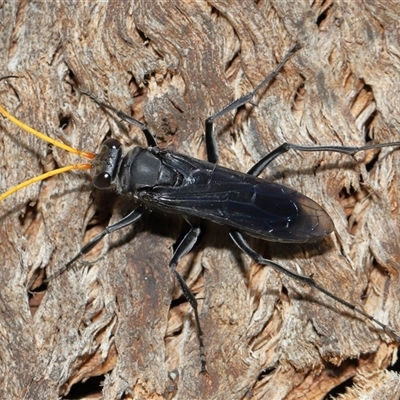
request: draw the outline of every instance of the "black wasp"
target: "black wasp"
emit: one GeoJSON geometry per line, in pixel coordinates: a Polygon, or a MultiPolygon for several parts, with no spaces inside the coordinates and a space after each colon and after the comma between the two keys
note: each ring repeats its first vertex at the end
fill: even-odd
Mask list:
{"type": "Polygon", "coordinates": [[[200,220],[205,219],[230,227],[230,237],[239,248],[257,262],[271,267],[322,292],[331,298],[376,323],[400,342],[400,337],[387,326],[365,312],[321,287],[310,277],[297,274],[263,257],[250,247],[242,233],[273,242],[301,243],[314,241],[331,233],[334,228],[332,220],[320,205],[304,195],[290,188],[258,178],[259,174],[276,158],[291,149],[299,151],[328,151],[353,155],[360,151],[391,146],[400,146],[400,142],[376,144],[359,147],[324,146],[310,147],[285,143],[261,159],[246,174],[217,165],[218,153],[213,131],[213,123],[215,119],[238,108],[251,100],[261,87],[267,86],[276,76],[287,61],[301,46],[296,45],[286,55],[271,74],[266,78],[251,92],[228,105],[205,120],[205,134],[208,162],[160,148],[146,125],[94,97],[90,92],[82,92],[92,97],[100,106],[110,110],[127,123],[140,127],[145,136],[148,147],[134,147],[123,155],[121,145],[116,139],[108,139],[103,143],[99,153],[95,154],[71,148],[25,125],[0,107],[0,112],[23,129],[57,146],[86,158],[93,160],[91,164],[78,164],[61,168],[31,179],[11,189],[0,197],[0,201],[16,191],[34,182],[74,169],[94,169],[93,185],[99,189],[115,188],[120,194],[130,194],[142,204],[118,222],[109,226],[81,249],[57,274],[58,275],[81,256],[91,250],[105,235],[136,222],[142,215],[144,206],[182,215],[190,225],[190,229],[177,247],[168,265],[178,281],[183,293],[193,308],[200,346],[201,368],[204,372],[206,361],[196,298],[176,269],[178,262],[193,248],[200,234],[200,220]]]}

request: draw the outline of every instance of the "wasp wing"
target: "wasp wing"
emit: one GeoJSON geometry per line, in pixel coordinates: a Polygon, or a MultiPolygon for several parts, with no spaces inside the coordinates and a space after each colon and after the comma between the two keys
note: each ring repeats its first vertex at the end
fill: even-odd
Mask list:
{"type": "Polygon", "coordinates": [[[268,182],[250,175],[240,174],[241,178],[234,182],[218,181],[209,180],[206,184],[197,183],[178,187],[156,188],[151,192],[152,202],[171,212],[177,212],[210,220],[217,223],[229,226],[238,230],[263,239],[273,241],[302,243],[315,240],[328,234],[333,231],[333,224],[331,219],[321,206],[309,198],[294,190],[278,184],[268,182]]]}

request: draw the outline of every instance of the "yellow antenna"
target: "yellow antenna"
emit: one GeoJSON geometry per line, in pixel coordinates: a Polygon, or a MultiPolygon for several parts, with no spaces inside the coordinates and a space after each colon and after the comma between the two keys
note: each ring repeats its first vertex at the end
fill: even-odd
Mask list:
{"type": "MultiPolygon", "coordinates": [[[[76,154],[84,158],[92,160],[95,156],[95,154],[85,151],[73,148],[38,131],[23,123],[13,116],[0,106],[0,114],[24,130],[53,145],[69,152],[76,154]]],[[[93,166],[87,162],[82,164],[75,164],[59,168],[40,175],[25,181],[13,187],[0,196],[0,202],[17,191],[33,183],[38,182],[53,176],[72,170],[78,170],[89,169],[93,166]]]]}

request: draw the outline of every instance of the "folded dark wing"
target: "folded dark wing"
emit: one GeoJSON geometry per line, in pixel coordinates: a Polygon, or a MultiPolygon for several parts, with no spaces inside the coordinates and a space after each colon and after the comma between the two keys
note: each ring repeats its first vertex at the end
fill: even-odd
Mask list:
{"type": "Polygon", "coordinates": [[[157,204],[166,209],[188,215],[196,216],[229,226],[253,236],[272,241],[289,242],[305,242],[315,240],[328,234],[333,230],[333,224],[331,219],[322,207],[309,198],[294,190],[281,185],[254,178],[249,181],[233,182],[215,182],[208,184],[200,184],[171,188],[157,188],[150,195],[157,204]]]}

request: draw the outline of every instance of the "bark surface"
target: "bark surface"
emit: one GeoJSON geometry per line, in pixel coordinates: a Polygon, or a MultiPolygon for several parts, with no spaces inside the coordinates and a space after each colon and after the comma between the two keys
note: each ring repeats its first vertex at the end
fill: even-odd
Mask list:
{"type": "MultiPolygon", "coordinates": [[[[400,381],[390,366],[396,361],[397,345],[393,338],[320,293],[251,261],[236,249],[224,227],[205,223],[201,242],[182,261],[178,268],[198,300],[207,358],[207,374],[200,374],[200,360],[192,312],[167,266],[175,244],[187,227],[179,216],[168,216],[149,210],[141,221],[106,238],[74,269],[47,283],[45,279],[56,272],[92,237],[136,206],[131,198],[93,190],[89,173],[77,172],[58,176],[15,193],[0,204],[0,362],[2,399],[104,398],[109,399],[324,399],[329,393],[342,399],[399,399],[400,381]]],[[[70,145],[96,152],[104,138],[114,136],[127,147],[145,143],[141,131],[122,122],[79,92],[79,86],[148,125],[161,146],[205,160],[204,119],[251,90],[268,75],[296,41],[303,47],[287,64],[274,82],[249,105],[216,121],[219,163],[244,172],[263,156],[284,142],[306,145],[359,145],[400,140],[400,28],[400,5],[383,1],[323,1],[307,2],[234,0],[196,1],[109,1],[99,2],[4,1],[0,5],[0,74],[19,76],[0,81],[0,104],[23,122],[70,145]]],[[[290,152],[274,161],[261,176],[299,190],[323,206],[335,222],[335,232],[320,242],[303,245],[283,245],[250,239],[255,250],[294,271],[311,276],[322,286],[379,319],[400,334],[399,285],[399,150],[385,149],[350,157],[338,154],[290,152]]],[[[77,157],[49,145],[0,119],[0,192],[44,171],[78,162],[77,157]]]]}

